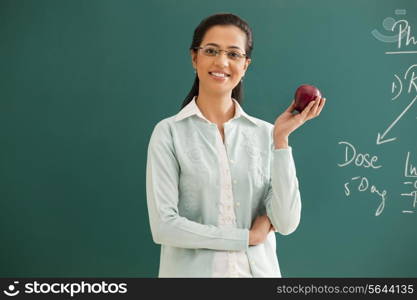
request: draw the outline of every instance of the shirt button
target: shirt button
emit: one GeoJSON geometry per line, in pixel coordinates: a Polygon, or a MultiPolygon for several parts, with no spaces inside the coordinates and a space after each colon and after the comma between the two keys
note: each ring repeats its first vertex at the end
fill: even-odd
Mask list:
{"type": "Polygon", "coordinates": [[[236,184],[237,182],[236,178],[235,180],[234,178],[233,183],[236,184]]]}
{"type": "Polygon", "coordinates": [[[231,159],[230,161],[233,165],[235,162],[235,161],[231,159]]]}
{"type": "Polygon", "coordinates": [[[236,206],[240,206],[240,202],[236,202],[236,206]]]}

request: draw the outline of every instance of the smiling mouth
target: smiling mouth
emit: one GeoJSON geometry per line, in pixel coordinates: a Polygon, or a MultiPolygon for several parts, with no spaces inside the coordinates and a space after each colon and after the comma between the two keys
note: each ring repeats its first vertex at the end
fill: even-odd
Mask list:
{"type": "Polygon", "coordinates": [[[231,76],[229,74],[214,72],[209,72],[210,75],[217,78],[227,78],[231,76]]]}

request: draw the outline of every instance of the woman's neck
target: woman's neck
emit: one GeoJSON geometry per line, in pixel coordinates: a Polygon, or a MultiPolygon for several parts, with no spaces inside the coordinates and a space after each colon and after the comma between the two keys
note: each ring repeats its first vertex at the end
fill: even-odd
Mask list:
{"type": "Polygon", "coordinates": [[[209,95],[200,92],[196,99],[196,103],[204,117],[210,121],[218,125],[222,125],[229,120],[235,115],[235,105],[231,97],[231,94],[219,95],[209,95]]]}

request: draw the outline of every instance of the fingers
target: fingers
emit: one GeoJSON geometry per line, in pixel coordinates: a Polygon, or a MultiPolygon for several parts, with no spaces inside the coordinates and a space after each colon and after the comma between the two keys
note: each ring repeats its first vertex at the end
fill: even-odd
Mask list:
{"type": "Polygon", "coordinates": [[[295,106],[295,101],[294,98],[291,104],[286,110],[286,112],[292,113],[294,111],[296,104],[295,106]]]}
{"type": "Polygon", "coordinates": [[[252,228],[260,227],[268,225],[269,226],[268,220],[269,220],[266,215],[258,215],[254,220],[252,226],[252,228]]]}
{"type": "Polygon", "coordinates": [[[304,120],[308,120],[308,116],[309,116],[311,110],[316,103],[316,100],[312,101],[309,102],[309,103],[304,109],[301,113],[301,118],[304,120]]]}
{"type": "Polygon", "coordinates": [[[315,101],[315,103],[312,108],[311,111],[312,115],[315,116],[317,112],[317,110],[319,106],[321,99],[322,98],[318,96],[314,101],[315,101]]]}
{"type": "Polygon", "coordinates": [[[315,101],[316,102],[313,107],[311,113],[310,111],[310,115],[307,117],[310,119],[317,117],[320,113],[323,107],[325,102],[325,98],[321,98],[317,97],[315,101]]]}
{"type": "Polygon", "coordinates": [[[250,241],[250,245],[256,245],[262,243],[266,240],[267,236],[270,232],[272,227],[271,223],[269,222],[269,218],[265,215],[261,216],[257,216],[254,221],[250,230],[249,235],[250,241]],[[251,241],[252,238],[252,243],[251,241]]]}
{"type": "Polygon", "coordinates": [[[261,215],[257,216],[252,226],[252,228],[257,228],[262,230],[263,231],[268,231],[271,225],[271,223],[268,216],[266,215],[261,215]]]}
{"type": "Polygon", "coordinates": [[[309,120],[318,116],[323,108],[326,101],[326,99],[324,98],[316,97],[316,99],[315,100],[310,102],[309,104],[303,112],[306,111],[305,115],[303,117],[305,121],[309,120]]]}
{"type": "Polygon", "coordinates": [[[317,116],[320,115],[321,112],[325,104],[326,100],[326,98],[322,98],[321,101],[320,105],[317,112],[317,116]]]}

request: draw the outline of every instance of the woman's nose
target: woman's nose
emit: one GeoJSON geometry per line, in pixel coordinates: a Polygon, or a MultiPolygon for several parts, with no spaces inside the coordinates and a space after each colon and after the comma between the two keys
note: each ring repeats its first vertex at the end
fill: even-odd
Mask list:
{"type": "Polygon", "coordinates": [[[222,52],[218,54],[215,58],[215,63],[220,66],[228,66],[229,62],[228,58],[227,57],[227,53],[222,51],[222,52]]]}

